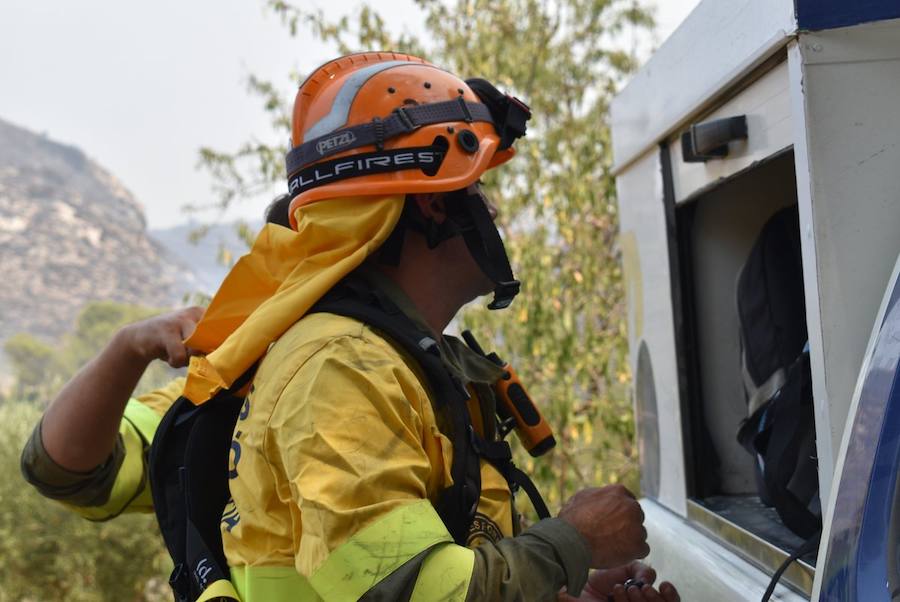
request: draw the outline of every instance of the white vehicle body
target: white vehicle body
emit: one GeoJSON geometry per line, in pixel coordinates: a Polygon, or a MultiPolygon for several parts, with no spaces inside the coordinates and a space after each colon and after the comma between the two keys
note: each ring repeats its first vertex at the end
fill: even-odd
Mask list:
{"type": "Polygon", "coordinates": [[[623,255],[629,307],[629,339],[642,467],[643,500],[653,550],[650,559],[663,575],[676,581],[685,600],[759,600],[791,546],[735,523],[724,510],[753,492],[746,468],[753,460],[733,442],[745,412],[733,283],[764,221],[781,207],[796,206],[799,215],[806,316],[814,400],[820,500],[824,516],[824,532],[815,563],[795,562],[782,579],[772,600],[858,599],[821,593],[842,473],[847,446],[878,444],[877,431],[868,442],[851,442],[854,421],[878,337],[890,311],[900,244],[900,3],[896,0],[704,0],[618,95],[612,104],[612,124],[623,255]],[[746,115],[747,138],[730,142],[726,157],[686,163],[680,138],[692,125],[746,115]],[[698,493],[695,477],[705,469],[694,438],[696,421],[706,424],[721,464],[719,502],[698,493]]]}

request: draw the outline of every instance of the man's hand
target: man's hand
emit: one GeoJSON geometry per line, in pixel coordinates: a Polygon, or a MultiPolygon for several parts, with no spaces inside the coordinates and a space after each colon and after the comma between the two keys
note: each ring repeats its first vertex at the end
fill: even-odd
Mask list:
{"type": "Polygon", "coordinates": [[[675,587],[670,582],[663,582],[657,591],[652,585],[656,578],[656,573],[651,567],[636,561],[624,566],[606,570],[598,570],[591,573],[588,582],[581,596],[577,599],[566,594],[559,594],[558,602],[680,602],[680,597],[675,587]],[[641,583],[625,587],[626,583],[641,583]]]}
{"type": "Polygon", "coordinates": [[[578,492],[567,502],[559,513],[559,517],[574,526],[587,542],[592,552],[591,568],[608,568],[622,565],[636,559],[645,557],[650,552],[646,541],[647,531],[643,526],[644,514],[635,497],[622,485],[611,485],[600,488],[590,488],[578,492]]]}
{"type": "Polygon", "coordinates": [[[124,327],[121,332],[129,349],[138,360],[148,364],[155,359],[163,360],[175,369],[185,366],[188,362],[191,352],[182,342],[193,332],[205,310],[199,306],[184,309],[159,315],[124,327]]]}
{"type": "Polygon", "coordinates": [[[202,308],[192,307],[147,319],[121,328],[106,347],[67,383],[48,407],[41,422],[41,437],[46,452],[55,463],[69,471],[88,472],[105,462],[113,451],[125,407],[135,387],[148,366],[155,359],[162,359],[174,367],[185,366],[191,353],[182,341],[192,333],[203,312],[202,308]]]}

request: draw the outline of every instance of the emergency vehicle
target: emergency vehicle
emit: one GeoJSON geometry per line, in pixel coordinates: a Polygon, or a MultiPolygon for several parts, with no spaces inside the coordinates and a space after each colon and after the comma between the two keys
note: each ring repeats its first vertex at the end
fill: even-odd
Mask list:
{"type": "Polygon", "coordinates": [[[629,344],[642,472],[642,498],[652,550],[650,560],[660,574],[675,581],[684,600],[760,600],[779,567],[798,554],[777,581],[772,600],[900,600],[900,281],[900,1],[888,0],[703,0],[616,97],[612,105],[612,132],[629,316],[629,344]],[[774,372],[758,366],[784,355],[791,352],[774,372]]]}

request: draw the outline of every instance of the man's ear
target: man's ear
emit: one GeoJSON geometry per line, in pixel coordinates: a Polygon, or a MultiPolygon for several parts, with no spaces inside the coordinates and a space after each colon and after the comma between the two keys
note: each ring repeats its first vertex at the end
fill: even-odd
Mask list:
{"type": "Polygon", "coordinates": [[[433,220],[437,224],[443,223],[447,218],[446,208],[442,193],[419,193],[410,195],[415,203],[419,211],[424,218],[433,220]]]}

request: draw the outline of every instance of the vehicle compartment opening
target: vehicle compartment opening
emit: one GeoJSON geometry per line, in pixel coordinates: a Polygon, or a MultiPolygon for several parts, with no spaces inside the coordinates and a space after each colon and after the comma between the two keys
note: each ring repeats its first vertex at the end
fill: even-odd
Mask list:
{"type": "MultiPolygon", "coordinates": [[[[689,498],[710,516],[720,518],[746,540],[756,538],[790,555],[808,540],[811,517],[820,516],[815,444],[815,429],[809,369],[799,223],[793,150],[788,148],[678,205],[674,210],[678,235],[682,333],[683,410],[687,418],[684,426],[689,470],[689,498]],[[769,457],[792,463],[791,469],[764,469],[766,455],[755,452],[754,445],[771,450],[780,445],[788,451],[769,457]],[[785,510],[784,492],[790,492],[792,508],[785,510]]],[[[801,559],[812,567],[815,563],[814,553],[801,559]]]]}

